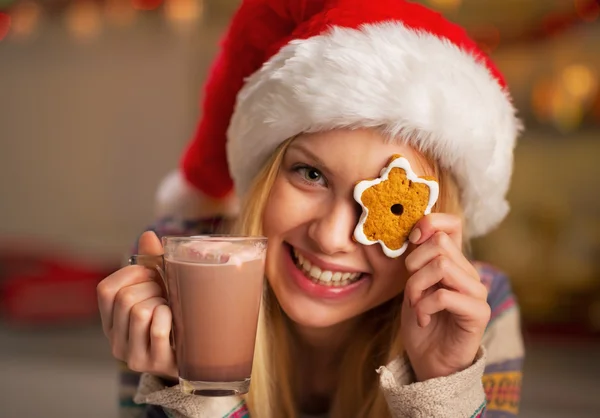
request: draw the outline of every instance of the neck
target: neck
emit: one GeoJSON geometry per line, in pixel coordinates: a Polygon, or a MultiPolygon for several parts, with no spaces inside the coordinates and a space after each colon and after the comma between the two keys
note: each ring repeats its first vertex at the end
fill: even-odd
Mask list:
{"type": "Polygon", "coordinates": [[[345,349],[348,345],[359,319],[354,319],[330,327],[322,328],[314,328],[292,323],[292,328],[295,341],[294,347],[296,362],[296,397],[299,407],[304,413],[313,414],[325,413],[329,410],[331,402],[338,380],[341,362],[345,349]]]}
{"type": "Polygon", "coordinates": [[[299,349],[307,353],[315,352],[321,356],[325,353],[333,355],[345,347],[354,329],[358,322],[358,318],[354,318],[341,323],[323,328],[319,328],[309,327],[293,323],[294,333],[296,336],[299,349]]]}

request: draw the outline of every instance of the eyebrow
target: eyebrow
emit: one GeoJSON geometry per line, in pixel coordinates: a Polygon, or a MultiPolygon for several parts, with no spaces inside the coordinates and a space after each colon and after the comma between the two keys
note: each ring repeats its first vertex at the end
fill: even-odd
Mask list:
{"type": "Polygon", "coordinates": [[[308,159],[312,160],[311,163],[316,168],[324,173],[329,176],[333,173],[328,169],[326,164],[315,154],[307,148],[300,144],[296,144],[292,143],[287,150],[293,150],[298,151],[304,154],[308,159]]]}

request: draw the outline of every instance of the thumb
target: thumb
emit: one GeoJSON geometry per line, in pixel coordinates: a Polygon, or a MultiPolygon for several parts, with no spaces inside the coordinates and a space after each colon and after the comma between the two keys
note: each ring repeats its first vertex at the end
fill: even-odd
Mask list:
{"type": "Polygon", "coordinates": [[[138,254],[145,255],[154,255],[158,256],[163,254],[163,247],[161,242],[157,236],[154,231],[145,231],[140,237],[138,241],[138,254]]]}

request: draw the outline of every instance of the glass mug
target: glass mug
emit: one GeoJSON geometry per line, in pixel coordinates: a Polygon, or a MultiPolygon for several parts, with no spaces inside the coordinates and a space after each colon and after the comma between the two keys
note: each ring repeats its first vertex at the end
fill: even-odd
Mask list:
{"type": "Polygon", "coordinates": [[[164,249],[164,256],[133,255],[129,260],[129,264],[139,264],[157,270],[162,279],[161,286],[171,308],[173,317],[173,330],[170,341],[175,351],[181,392],[206,396],[226,396],[245,393],[249,390],[260,305],[262,299],[267,239],[262,237],[216,235],[185,237],[164,237],[162,241],[164,249]]]}

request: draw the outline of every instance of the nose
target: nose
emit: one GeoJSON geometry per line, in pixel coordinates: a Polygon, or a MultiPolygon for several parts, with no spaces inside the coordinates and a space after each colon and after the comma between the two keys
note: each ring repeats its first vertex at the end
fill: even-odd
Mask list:
{"type": "Polygon", "coordinates": [[[354,230],[358,221],[358,217],[356,205],[345,199],[334,200],[330,205],[326,205],[316,218],[310,224],[308,230],[308,235],[322,253],[329,255],[333,255],[339,253],[348,253],[354,251],[358,244],[352,239],[354,230]]]}

